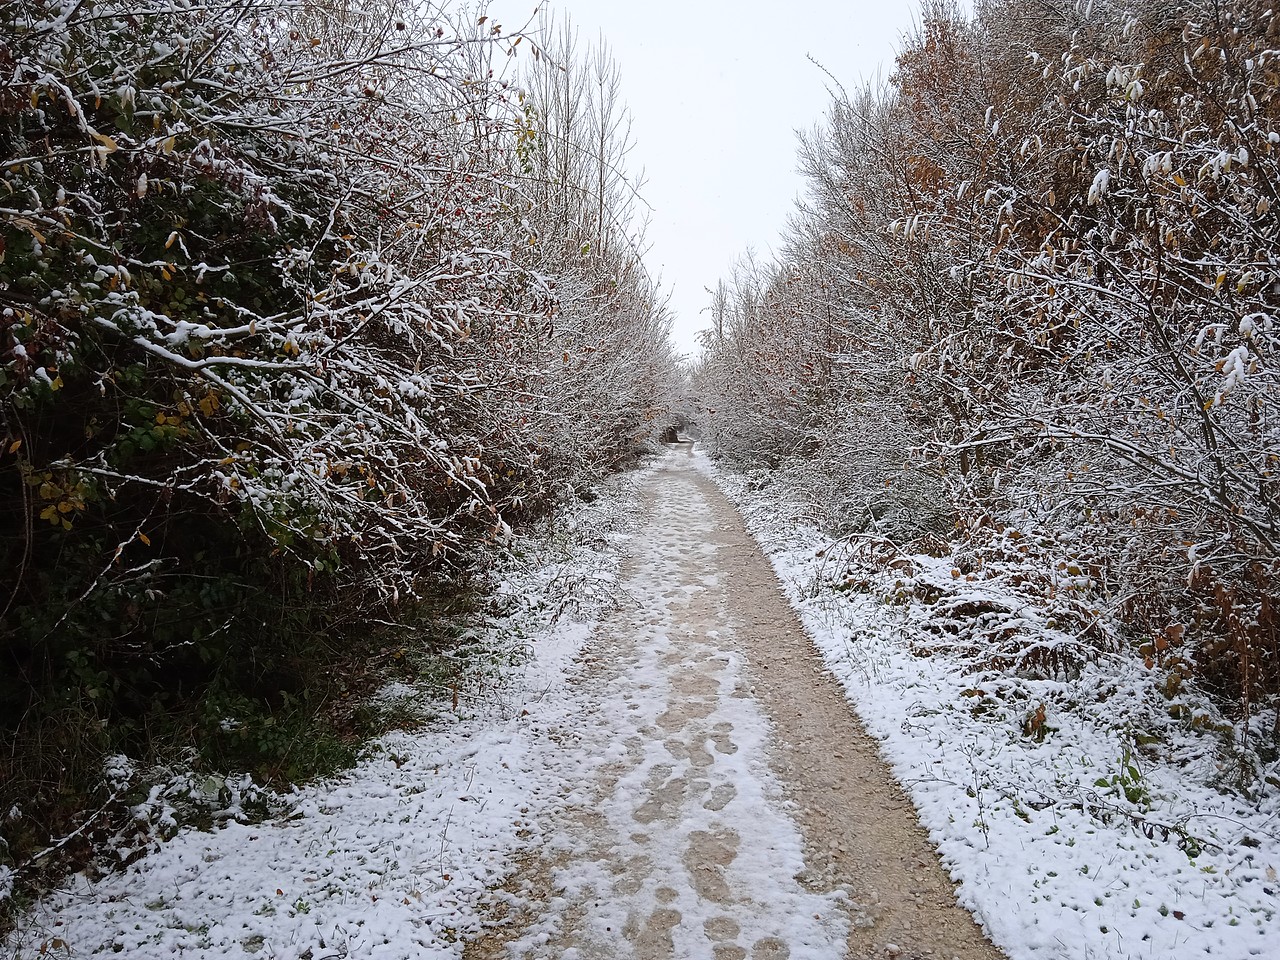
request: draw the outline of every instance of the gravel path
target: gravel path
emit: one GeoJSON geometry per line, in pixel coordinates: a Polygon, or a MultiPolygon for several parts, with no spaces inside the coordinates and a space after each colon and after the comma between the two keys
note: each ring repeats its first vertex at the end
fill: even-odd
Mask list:
{"type": "Polygon", "coordinates": [[[952,886],[904,796],[803,633],[769,566],[724,495],[694,468],[687,451],[677,448],[645,482],[646,526],[635,538],[622,574],[631,605],[608,621],[584,655],[576,684],[582,707],[575,722],[554,733],[564,749],[594,758],[556,823],[542,825],[546,845],[521,872],[515,910],[502,931],[468,947],[468,960],[499,958],[777,960],[886,957],[975,960],[1001,957],[954,898],[952,886]]]}

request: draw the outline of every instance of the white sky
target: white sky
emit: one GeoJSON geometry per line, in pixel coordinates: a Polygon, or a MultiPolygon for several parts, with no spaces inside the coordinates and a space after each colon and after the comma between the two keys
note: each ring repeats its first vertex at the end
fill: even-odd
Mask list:
{"type": "MultiPolygon", "coordinates": [[[[796,129],[809,129],[827,110],[831,80],[805,57],[810,54],[850,90],[880,73],[889,76],[900,37],[911,28],[919,9],[918,0],[792,0],[553,0],[551,7],[570,16],[584,45],[602,33],[621,69],[624,96],[632,112],[636,146],[630,158],[632,171],[643,169],[647,181],[641,195],[653,207],[648,265],[671,293],[674,339],[681,352],[696,353],[696,331],[709,325],[706,289],[727,275],[734,260],[749,247],[767,258],[804,183],[795,171],[796,129]]],[[[525,23],[537,0],[489,0],[489,16],[513,32],[525,23]]]]}

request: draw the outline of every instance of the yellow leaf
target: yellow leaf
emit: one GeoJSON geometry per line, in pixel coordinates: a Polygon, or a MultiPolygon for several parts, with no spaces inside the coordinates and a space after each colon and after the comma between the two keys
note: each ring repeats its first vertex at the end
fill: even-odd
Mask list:
{"type": "Polygon", "coordinates": [[[39,515],[41,519],[48,520],[56,524],[58,521],[58,514],[56,505],[51,504],[43,509],[39,515]]]}
{"type": "Polygon", "coordinates": [[[36,228],[34,223],[28,219],[19,217],[12,221],[15,225],[20,226],[27,230],[39,243],[44,244],[47,242],[43,234],[36,228]]]}
{"type": "Polygon", "coordinates": [[[22,439],[20,438],[14,441],[9,445],[8,451],[10,454],[14,453],[18,451],[22,445],[22,439]]]}
{"type": "Polygon", "coordinates": [[[54,391],[61,389],[64,385],[63,381],[59,374],[51,383],[49,388],[54,391]]]}
{"type": "Polygon", "coordinates": [[[103,146],[107,149],[107,152],[113,152],[119,148],[118,143],[111,137],[93,130],[90,135],[103,146]]]}
{"type": "Polygon", "coordinates": [[[152,544],[149,538],[145,533],[139,532],[138,534],[138,538],[144,545],[149,546],[152,544]]]}

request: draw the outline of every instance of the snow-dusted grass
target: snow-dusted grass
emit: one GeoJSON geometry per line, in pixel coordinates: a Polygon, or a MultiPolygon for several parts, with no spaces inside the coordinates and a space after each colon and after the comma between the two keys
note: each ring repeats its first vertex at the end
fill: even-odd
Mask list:
{"type": "MultiPolygon", "coordinates": [[[[573,770],[548,762],[547,731],[569,721],[578,706],[561,694],[574,658],[613,601],[621,550],[635,508],[633,477],[572,516],[560,518],[555,537],[519,541],[475,636],[494,656],[478,682],[464,685],[457,709],[427,688],[389,683],[375,699],[382,708],[436,717],[378,739],[353,771],[282,798],[288,813],[261,823],[244,822],[233,809],[211,833],[185,828],[129,867],[95,882],[79,876],[35,906],[0,951],[5,957],[90,956],[226,958],[457,958],[465,938],[475,933],[521,850],[542,844],[537,825],[572,791],[573,770]]],[[[136,812],[154,821],[154,804],[136,812]]]]}
{"type": "Polygon", "coordinates": [[[962,600],[1003,611],[1004,627],[1030,644],[1058,642],[1050,620],[1012,591],[955,577],[950,560],[910,557],[910,572],[878,569],[789,514],[785,490],[776,485],[761,489],[702,460],[701,465],[736,502],[771,560],[806,628],[913,801],[959,888],[959,897],[1012,960],[1276,956],[1280,922],[1280,798],[1273,793],[1252,801],[1219,786],[1231,779],[1213,734],[1173,720],[1139,657],[1101,650],[1044,680],[1006,664],[982,666],[969,650],[951,649],[928,629],[941,608],[965,609],[962,600]],[[921,593],[939,598],[930,606],[921,593]]]}

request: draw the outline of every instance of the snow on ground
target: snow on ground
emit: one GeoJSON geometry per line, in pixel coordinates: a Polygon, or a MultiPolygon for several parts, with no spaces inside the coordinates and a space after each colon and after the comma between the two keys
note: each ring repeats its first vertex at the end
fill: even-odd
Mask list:
{"type": "MultiPolygon", "coordinates": [[[[921,643],[922,610],[894,592],[894,580],[857,571],[868,589],[847,589],[846,572],[858,562],[816,530],[788,517],[785,493],[721,473],[703,456],[699,463],[735,501],[767,554],[814,641],[914,802],[966,905],[1012,960],[1089,960],[1109,958],[1275,957],[1280,927],[1280,799],[1273,795],[1253,802],[1212,785],[1224,773],[1205,733],[1188,733],[1152,704],[1141,663],[1116,657],[1102,665],[1086,663],[1072,680],[1037,680],[992,670],[980,672],[939,643],[921,643]],[[1146,748],[1158,740],[1163,760],[1146,748]]],[[[929,558],[911,557],[919,573],[943,591],[973,591],[929,558]]],[[[1018,610],[1017,597],[1003,597],[1007,608],[1018,610]]]]}
{"type": "MultiPolygon", "coordinates": [[[[124,871],[94,883],[80,876],[39,904],[5,946],[5,954],[62,956],[321,958],[458,958],[465,938],[477,932],[522,850],[559,847],[582,855],[583,836],[561,832],[565,811],[584,805],[584,785],[621,745],[637,755],[597,811],[614,836],[652,854],[695,834],[717,843],[714,803],[627,841],[633,800],[682,775],[663,742],[635,738],[635,729],[660,722],[659,705],[690,699],[679,689],[682,658],[698,658],[697,637],[671,642],[681,602],[673,597],[632,620],[637,630],[630,668],[588,699],[567,687],[577,654],[628,590],[656,595],[668,572],[661,542],[641,546],[633,584],[619,581],[620,554],[628,535],[609,519],[621,510],[634,519],[635,498],[611,494],[580,515],[554,554],[533,545],[501,586],[508,613],[488,630],[491,644],[528,644],[533,656],[496,691],[463,702],[459,716],[381,738],[360,765],[344,777],[296,791],[285,817],[255,824],[232,821],[214,832],[185,831],[124,871]],[[604,721],[598,731],[571,745],[564,737],[589,711],[604,721]]],[[[969,907],[1012,960],[1272,956],[1279,931],[1280,804],[1274,796],[1252,802],[1213,787],[1220,752],[1152,710],[1138,663],[1085,664],[1074,679],[1049,681],[974,670],[939,645],[921,650],[918,611],[883,579],[864,590],[839,590],[838,549],[815,531],[788,520],[783,505],[733,477],[717,476],[770,556],[808,630],[911,796],[969,907]],[[1165,762],[1145,748],[1158,738],[1165,762]]],[[[789,864],[799,851],[766,781],[736,779],[734,823],[758,823],[775,845],[767,854],[789,864]],[[757,797],[742,783],[760,783],[757,797]]],[[[716,682],[738,752],[715,755],[726,770],[755,756],[765,731],[750,702],[726,696],[738,682],[738,664],[727,658],[716,682]]],[[[589,869],[557,878],[566,895],[606,901],[593,923],[622,917],[604,895],[617,878],[589,869]]],[[[950,573],[915,557],[920,576],[957,595],[991,587],[949,585],[950,573]]],[[[795,891],[780,888],[767,900],[787,911],[824,912],[795,891]]],[[[413,689],[387,688],[381,694],[392,702],[426,696],[413,689]]],[[[651,897],[659,915],[659,888],[642,879],[632,896],[651,897]]],[[[821,958],[825,933],[815,925],[810,954],[821,958]]],[[[676,904],[705,927],[697,902],[676,904]]],[[[741,868],[753,874],[751,847],[743,847],[741,868]]],[[[546,917],[540,931],[551,941],[555,924],[546,917]]]]}
{"type": "MultiPolygon", "coordinates": [[[[373,744],[366,758],[345,776],[297,790],[284,817],[260,823],[229,822],[212,833],[186,829],[132,866],[94,883],[80,875],[37,905],[2,949],[5,956],[123,956],[135,960],[173,956],[305,960],[354,956],[378,960],[460,958],[464,937],[475,933],[520,850],[543,843],[538,824],[576,788],[573,763],[550,754],[548,731],[570,722],[581,708],[565,690],[574,659],[616,597],[618,563],[636,507],[633,487],[609,494],[564,523],[559,544],[525,542],[523,563],[514,564],[498,590],[505,615],[488,626],[489,644],[508,655],[513,644],[528,644],[531,659],[508,674],[501,688],[462,702],[459,713],[410,732],[392,732],[373,744]]],[[[385,701],[406,701],[427,693],[391,685],[380,692],[385,701]]]]}

